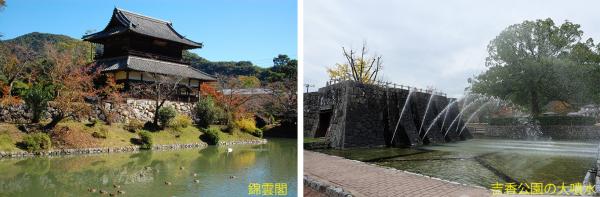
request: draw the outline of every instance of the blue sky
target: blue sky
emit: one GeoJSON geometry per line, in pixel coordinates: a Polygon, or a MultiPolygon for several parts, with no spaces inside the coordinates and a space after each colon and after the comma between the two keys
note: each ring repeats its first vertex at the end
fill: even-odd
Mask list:
{"type": "Polygon", "coordinates": [[[2,40],[9,39],[31,32],[40,32],[66,35],[79,39],[88,30],[101,31],[108,22],[115,6],[127,10],[172,22],[177,31],[191,40],[204,43],[204,48],[192,51],[212,61],[231,61],[248,60],[260,66],[272,66],[272,58],[279,54],[286,54],[293,58],[297,58],[297,2],[293,0],[225,0],[214,1],[202,0],[179,0],[175,1],[159,0],[109,0],[93,1],[71,0],[44,1],[34,0],[7,0],[7,7],[0,11],[0,31],[3,35],[2,40]]]}

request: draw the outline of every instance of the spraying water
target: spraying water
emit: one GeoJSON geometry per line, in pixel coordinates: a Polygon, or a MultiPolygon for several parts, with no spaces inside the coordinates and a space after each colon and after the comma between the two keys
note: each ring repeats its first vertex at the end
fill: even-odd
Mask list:
{"type": "MultiPolygon", "coordinates": [[[[440,132],[442,132],[446,121],[447,119],[448,114],[450,110],[449,109],[444,113],[444,117],[441,128],[440,127],[440,132]]],[[[448,105],[447,107],[451,106],[456,103],[457,103],[457,100],[455,100],[449,104],[448,105]]]]}
{"type": "Polygon", "coordinates": [[[430,107],[431,103],[433,99],[434,94],[432,92],[431,94],[428,101],[425,111],[421,124],[419,130],[418,134],[420,135],[421,132],[425,122],[426,118],[428,114],[428,111],[430,107]]]}
{"type": "Polygon", "coordinates": [[[460,135],[467,126],[467,124],[471,119],[475,117],[476,114],[477,116],[477,113],[485,107],[491,103],[489,101],[485,103],[475,110],[469,117],[466,121],[464,125],[461,129],[458,135],[460,136],[460,135]]]}
{"type": "Polygon", "coordinates": [[[398,128],[400,122],[408,104],[414,91],[412,90],[414,89],[410,89],[406,99],[403,107],[400,113],[399,118],[396,125],[391,139],[390,144],[392,143],[395,136],[395,134],[398,128]]]}
{"type": "Polygon", "coordinates": [[[434,118],[432,122],[426,130],[425,134],[423,135],[422,140],[423,140],[429,131],[438,120],[441,116],[443,114],[447,114],[448,108],[449,110],[449,106],[453,103],[448,104],[435,118],[434,118]],[[445,111],[446,113],[444,113],[445,111]]]}
{"type": "Polygon", "coordinates": [[[478,98],[474,100],[463,108],[456,117],[451,123],[448,128],[449,128],[444,135],[445,138],[446,136],[452,127],[458,120],[461,117],[465,110],[469,109],[473,104],[477,103],[480,99],[481,98],[478,98]]]}

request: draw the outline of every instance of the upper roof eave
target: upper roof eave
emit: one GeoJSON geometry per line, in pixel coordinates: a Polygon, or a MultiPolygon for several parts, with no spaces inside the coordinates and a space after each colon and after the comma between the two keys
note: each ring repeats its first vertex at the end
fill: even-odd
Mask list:
{"type": "Polygon", "coordinates": [[[172,27],[172,23],[162,20],[147,16],[121,9],[115,8],[108,24],[102,31],[83,36],[81,39],[92,42],[97,40],[115,35],[121,34],[128,31],[128,30],[137,34],[165,40],[178,43],[188,47],[188,49],[198,48],[202,48],[203,44],[186,38],[180,34],[172,27]],[[144,21],[150,21],[155,25],[150,25],[150,27],[146,27],[143,25],[135,23],[133,18],[138,18],[136,20],[140,23],[147,23],[144,21]],[[120,27],[115,28],[114,25],[119,25],[120,27]],[[148,28],[150,29],[143,29],[148,28]]]}

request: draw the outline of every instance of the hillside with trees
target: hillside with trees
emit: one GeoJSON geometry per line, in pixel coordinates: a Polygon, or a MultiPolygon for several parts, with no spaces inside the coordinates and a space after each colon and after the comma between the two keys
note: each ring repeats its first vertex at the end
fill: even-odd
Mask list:
{"type": "MultiPolygon", "coordinates": [[[[62,35],[45,33],[34,32],[11,39],[0,41],[1,49],[5,52],[8,50],[15,52],[20,50],[28,53],[16,57],[21,61],[26,61],[26,59],[44,59],[47,55],[48,47],[51,46],[54,48],[62,50],[70,50],[74,59],[79,59],[87,62],[91,62],[95,51],[94,45],[88,42],[62,35]]],[[[190,62],[192,66],[212,75],[222,75],[230,77],[242,75],[247,76],[255,76],[263,81],[276,81],[280,79],[288,69],[284,68],[285,64],[269,68],[260,67],[249,61],[210,61],[192,52],[185,51],[183,55],[184,61],[190,62]]],[[[285,58],[290,59],[285,55],[280,55],[280,58],[285,58]]]]}

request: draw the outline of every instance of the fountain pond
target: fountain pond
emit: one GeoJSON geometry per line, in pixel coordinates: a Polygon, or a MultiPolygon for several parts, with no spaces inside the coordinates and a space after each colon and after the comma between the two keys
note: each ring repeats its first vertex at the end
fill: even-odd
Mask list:
{"type": "Polygon", "coordinates": [[[561,184],[581,183],[585,177],[586,171],[595,165],[598,148],[598,142],[552,141],[536,141],[493,139],[474,139],[465,141],[433,145],[427,145],[416,148],[386,148],[319,149],[315,151],[343,157],[430,176],[470,185],[476,185],[488,188],[494,183],[520,182],[528,184],[534,182],[561,184]]]}

